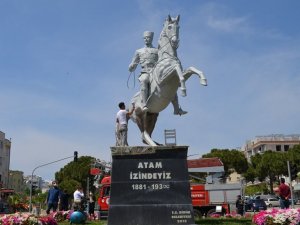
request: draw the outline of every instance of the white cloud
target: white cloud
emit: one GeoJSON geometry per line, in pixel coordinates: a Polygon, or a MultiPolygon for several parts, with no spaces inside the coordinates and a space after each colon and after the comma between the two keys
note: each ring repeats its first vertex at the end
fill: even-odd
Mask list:
{"type": "Polygon", "coordinates": [[[55,133],[49,133],[44,130],[37,130],[36,128],[28,127],[20,128],[20,127],[10,133],[13,133],[11,152],[11,169],[16,170],[22,170],[26,175],[30,175],[32,173],[33,169],[42,165],[54,162],[53,164],[43,166],[34,173],[41,176],[46,179],[50,179],[54,178],[54,173],[57,171],[69,162],[73,160],[73,155],[74,151],[78,151],[79,157],[86,155],[101,159],[110,160],[110,152],[109,148],[105,149],[106,146],[110,146],[109,141],[111,141],[109,137],[104,135],[100,136],[97,141],[97,133],[92,136],[84,136],[87,134],[78,132],[72,138],[67,135],[63,136],[55,133]],[[58,160],[69,157],[71,158],[57,162],[58,160]]]}
{"type": "MultiPolygon", "coordinates": [[[[73,155],[73,151],[77,148],[76,144],[69,141],[60,136],[55,136],[55,134],[51,134],[43,133],[42,131],[31,128],[23,128],[23,129],[14,130],[14,134],[12,139],[11,160],[11,168],[17,170],[23,170],[25,174],[30,175],[35,167],[67,157],[73,155]]],[[[35,173],[36,174],[48,174],[48,176],[51,174],[54,176],[54,172],[58,171],[59,167],[72,159],[70,159],[61,163],[57,163],[56,168],[56,170],[49,172],[49,168],[46,167],[35,173]]],[[[46,177],[48,179],[55,178],[53,177],[46,177]]]]}
{"type": "Polygon", "coordinates": [[[247,19],[246,17],[232,18],[216,18],[212,16],[210,17],[209,17],[207,22],[209,27],[213,28],[214,29],[223,31],[228,32],[237,32],[245,29],[247,19]]]}

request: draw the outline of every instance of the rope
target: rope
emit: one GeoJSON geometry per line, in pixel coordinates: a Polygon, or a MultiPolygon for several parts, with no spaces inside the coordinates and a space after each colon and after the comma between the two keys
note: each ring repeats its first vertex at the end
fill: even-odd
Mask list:
{"type": "MultiPolygon", "coordinates": [[[[130,72],[130,73],[127,80],[127,88],[130,89],[129,85],[129,81],[132,74],[132,72],[130,72]]],[[[133,81],[134,84],[132,89],[136,88],[135,87],[135,71],[133,72],[134,76],[133,80],[134,82],[133,81]]]]}

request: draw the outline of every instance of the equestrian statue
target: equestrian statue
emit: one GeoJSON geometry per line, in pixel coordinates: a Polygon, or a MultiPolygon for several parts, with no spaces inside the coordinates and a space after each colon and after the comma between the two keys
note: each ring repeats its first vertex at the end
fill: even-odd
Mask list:
{"type": "Polygon", "coordinates": [[[156,146],[159,144],[152,139],[151,136],[156,124],[159,113],[162,111],[171,103],[173,104],[175,115],[183,115],[187,113],[186,111],[182,110],[178,103],[177,89],[180,88],[181,94],[184,98],[186,95],[186,87],[185,82],[194,74],[198,76],[202,85],[207,86],[207,81],[203,73],[194,67],[190,67],[185,70],[182,69],[181,63],[177,56],[177,49],[179,45],[179,23],[180,15],[173,19],[170,15],[166,18],[158,43],[158,50],[152,47],[153,32],[148,31],[144,32],[144,38],[146,47],[136,51],[133,61],[129,66],[129,71],[134,71],[138,63],[141,65],[141,74],[139,78],[141,85],[141,90],[137,93],[136,93],[131,102],[135,109],[131,117],[131,118],[138,126],[141,132],[143,142],[151,146],[156,146]]]}

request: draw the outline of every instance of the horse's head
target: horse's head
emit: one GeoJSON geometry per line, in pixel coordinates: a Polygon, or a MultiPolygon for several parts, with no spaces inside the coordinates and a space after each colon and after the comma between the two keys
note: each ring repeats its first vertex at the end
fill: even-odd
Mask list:
{"type": "Polygon", "coordinates": [[[179,15],[175,18],[171,18],[171,16],[169,14],[164,23],[163,29],[160,35],[159,44],[158,48],[161,49],[162,49],[165,47],[169,47],[169,46],[174,50],[176,50],[178,48],[179,44],[179,21],[180,17],[179,15]]]}

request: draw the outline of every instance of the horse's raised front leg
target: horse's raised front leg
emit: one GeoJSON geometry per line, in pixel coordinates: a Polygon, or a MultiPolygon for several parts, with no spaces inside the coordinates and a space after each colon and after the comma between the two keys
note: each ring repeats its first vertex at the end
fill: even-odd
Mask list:
{"type": "Polygon", "coordinates": [[[185,80],[185,81],[190,78],[190,76],[194,74],[198,75],[198,76],[200,79],[200,84],[205,85],[203,86],[207,86],[207,81],[206,77],[205,77],[203,72],[199,70],[194,67],[190,67],[188,68],[184,71],[183,72],[183,76],[185,80]]]}

